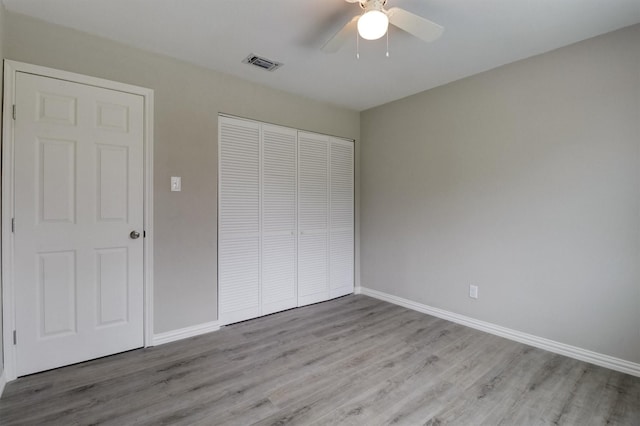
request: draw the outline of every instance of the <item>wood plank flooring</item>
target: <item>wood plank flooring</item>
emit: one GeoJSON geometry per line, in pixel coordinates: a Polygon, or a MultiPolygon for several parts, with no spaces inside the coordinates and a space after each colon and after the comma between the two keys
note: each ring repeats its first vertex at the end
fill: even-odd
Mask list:
{"type": "Polygon", "coordinates": [[[0,403],[0,425],[282,425],[286,424],[345,425],[640,425],[640,379],[534,348],[364,296],[346,297],[229,326],[210,334],[152,348],[137,350],[22,378],[8,384],[0,403]]]}

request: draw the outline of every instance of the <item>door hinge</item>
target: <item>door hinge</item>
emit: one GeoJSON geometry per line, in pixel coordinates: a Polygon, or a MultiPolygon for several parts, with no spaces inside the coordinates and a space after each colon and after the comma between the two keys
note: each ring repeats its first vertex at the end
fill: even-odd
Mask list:
{"type": "Polygon", "coordinates": [[[14,103],[12,106],[12,115],[14,121],[16,118],[16,106],[14,103]]]}
{"type": "Polygon", "coordinates": [[[15,233],[15,218],[12,218],[11,223],[11,229],[12,233],[15,233]]]}
{"type": "Polygon", "coordinates": [[[17,334],[16,330],[13,330],[13,344],[16,345],[17,345],[17,334]]]}
{"type": "Polygon", "coordinates": [[[146,231],[143,231],[143,238],[146,238],[146,231]]]}

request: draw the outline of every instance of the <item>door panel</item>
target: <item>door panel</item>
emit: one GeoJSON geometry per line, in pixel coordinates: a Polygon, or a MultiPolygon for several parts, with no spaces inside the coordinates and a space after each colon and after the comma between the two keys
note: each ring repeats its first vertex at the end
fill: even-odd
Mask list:
{"type": "Polygon", "coordinates": [[[128,247],[117,247],[119,248],[101,249],[95,251],[96,257],[97,288],[96,295],[96,305],[98,309],[97,316],[97,326],[109,326],[117,324],[126,323],[128,319],[127,304],[127,291],[129,284],[127,271],[128,267],[127,261],[128,257],[128,247]]]}
{"type": "Polygon", "coordinates": [[[327,253],[328,249],[326,232],[313,233],[309,231],[303,232],[299,237],[298,269],[299,285],[299,307],[329,299],[328,286],[328,270],[327,266],[328,262],[327,253]]]}
{"type": "Polygon", "coordinates": [[[219,319],[223,325],[259,316],[261,300],[260,275],[260,132],[258,124],[245,121],[221,117],[219,121],[220,164],[219,177],[219,251],[218,255],[219,269],[219,319]]]}
{"type": "Polygon", "coordinates": [[[299,152],[298,178],[299,202],[298,225],[299,229],[298,242],[298,302],[300,306],[329,299],[328,262],[329,200],[329,166],[328,162],[329,148],[329,137],[321,135],[299,132],[298,140],[299,152]]]}
{"type": "Polygon", "coordinates": [[[14,248],[17,348],[17,374],[22,375],[70,364],[143,346],[143,241],[128,238],[132,230],[143,231],[143,100],[141,96],[19,72],[16,77],[15,168],[15,223],[14,248]]]}
{"type": "Polygon", "coordinates": [[[264,235],[262,243],[262,309],[261,314],[265,315],[287,309],[292,308],[297,306],[296,268],[296,241],[295,234],[288,233],[287,235],[264,235]]]}
{"type": "Polygon", "coordinates": [[[262,281],[262,315],[268,314],[297,306],[296,263],[296,178],[297,130],[262,124],[262,281]]]}
{"type": "Polygon", "coordinates": [[[260,241],[258,236],[243,236],[221,237],[219,241],[219,275],[220,319],[223,325],[257,317],[260,313],[260,271],[259,267],[260,249],[260,241]]]}
{"type": "Polygon", "coordinates": [[[61,252],[40,253],[36,256],[38,261],[37,288],[37,296],[35,303],[39,326],[39,335],[46,338],[77,333],[76,288],[75,269],[76,271],[75,251],[63,251],[61,252]]]}
{"type": "Polygon", "coordinates": [[[337,297],[353,293],[354,289],[354,160],[354,147],[353,142],[332,138],[330,145],[330,247],[329,263],[330,275],[330,297],[337,297]]]}
{"type": "Polygon", "coordinates": [[[336,231],[332,230],[330,240],[330,297],[337,297],[353,293],[354,289],[354,239],[352,230],[344,230],[336,231]]]}
{"type": "Polygon", "coordinates": [[[46,138],[38,138],[37,169],[38,176],[36,186],[38,201],[38,218],[40,223],[51,222],[60,222],[75,223],[76,175],[76,145],[75,141],[46,138]]]}
{"type": "Polygon", "coordinates": [[[96,165],[97,177],[97,183],[96,187],[97,193],[97,205],[96,209],[98,213],[97,218],[97,222],[113,221],[126,223],[129,210],[127,193],[129,188],[129,182],[127,170],[129,162],[129,147],[104,145],[96,145],[97,153],[96,165]]]}

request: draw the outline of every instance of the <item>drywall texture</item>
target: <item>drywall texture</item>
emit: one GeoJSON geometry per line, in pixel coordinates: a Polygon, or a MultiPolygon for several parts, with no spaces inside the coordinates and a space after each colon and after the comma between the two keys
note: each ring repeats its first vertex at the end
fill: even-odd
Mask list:
{"type": "Polygon", "coordinates": [[[361,116],[361,252],[362,286],[367,287],[496,324],[634,362],[640,362],[640,24],[518,62],[363,112],[361,116]],[[479,300],[468,298],[470,283],[479,286],[479,300]]]}
{"type": "Polygon", "coordinates": [[[107,40],[7,12],[5,22],[5,55],[10,59],[94,76],[155,89],[154,216],[155,224],[154,313],[155,317],[154,332],[159,333],[217,320],[217,242],[217,115],[221,112],[297,128],[359,140],[359,113],[310,100],[247,82],[162,56],[132,48],[107,40]],[[182,192],[170,192],[170,176],[182,176],[182,192]]]}

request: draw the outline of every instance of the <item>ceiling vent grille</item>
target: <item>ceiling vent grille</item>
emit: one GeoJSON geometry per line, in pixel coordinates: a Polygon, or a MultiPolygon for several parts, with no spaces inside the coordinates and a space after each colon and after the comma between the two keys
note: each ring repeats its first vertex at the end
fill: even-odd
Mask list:
{"type": "Polygon", "coordinates": [[[250,54],[241,62],[249,64],[268,71],[273,71],[277,69],[283,65],[283,64],[275,61],[252,54],[250,54]]]}

